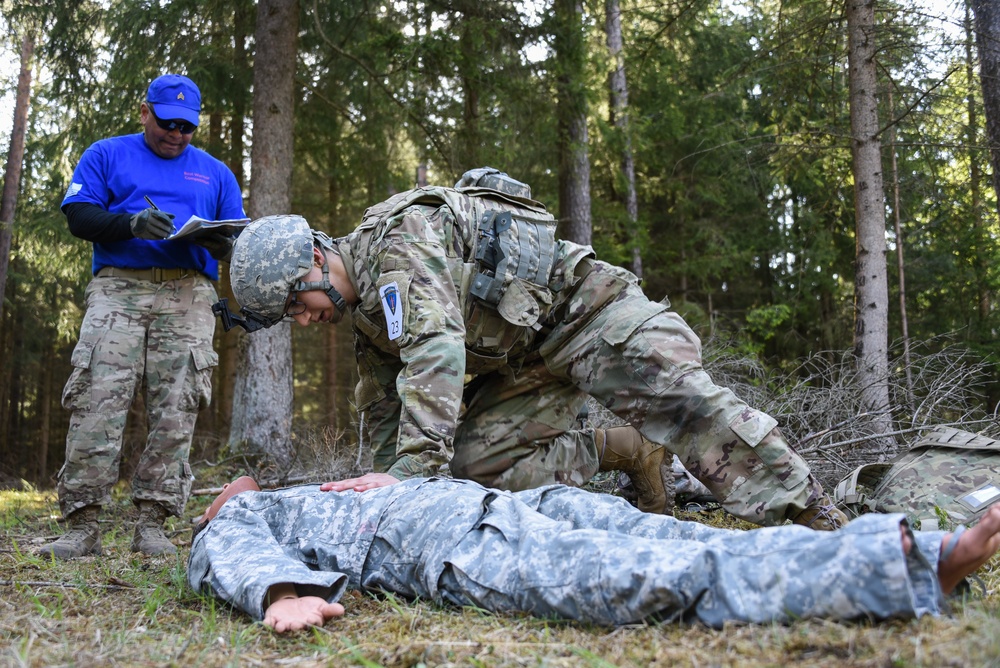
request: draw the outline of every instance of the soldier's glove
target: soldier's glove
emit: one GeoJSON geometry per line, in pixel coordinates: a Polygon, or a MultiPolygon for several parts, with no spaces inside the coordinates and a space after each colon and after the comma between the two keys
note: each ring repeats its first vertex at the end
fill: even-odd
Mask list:
{"type": "Polygon", "coordinates": [[[206,248],[215,260],[228,262],[231,260],[235,238],[229,236],[221,232],[213,232],[196,237],[191,241],[206,248]]]}
{"type": "Polygon", "coordinates": [[[130,221],[131,230],[135,238],[154,240],[160,240],[165,239],[174,233],[174,227],[173,223],[174,215],[157,209],[147,208],[133,215],[130,221]]]}

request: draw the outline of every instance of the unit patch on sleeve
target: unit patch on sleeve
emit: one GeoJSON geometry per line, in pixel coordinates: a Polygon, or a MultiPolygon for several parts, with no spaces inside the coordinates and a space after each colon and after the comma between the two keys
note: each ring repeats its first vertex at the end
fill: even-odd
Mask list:
{"type": "Polygon", "coordinates": [[[391,282],[381,287],[379,291],[381,304],[385,315],[387,331],[389,340],[394,340],[402,336],[403,306],[401,302],[399,290],[396,282],[391,282]]]}

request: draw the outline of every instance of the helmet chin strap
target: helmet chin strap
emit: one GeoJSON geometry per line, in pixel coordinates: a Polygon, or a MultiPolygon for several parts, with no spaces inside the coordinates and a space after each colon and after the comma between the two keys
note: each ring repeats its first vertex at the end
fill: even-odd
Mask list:
{"type": "Polygon", "coordinates": [[[292,291],[297,292],[301,292],[313,290],[322,290],[330,299],[336,310],[335,318],[331,318],[330,322],[335,323],[340,321],[347,310],[347,304],[345,298],[332,285],[329,279],[329,263],[325,261],[322,267],[322,271],[323,277],[321,281],[306,282],[298,281],[292,286],[292,291]]]}

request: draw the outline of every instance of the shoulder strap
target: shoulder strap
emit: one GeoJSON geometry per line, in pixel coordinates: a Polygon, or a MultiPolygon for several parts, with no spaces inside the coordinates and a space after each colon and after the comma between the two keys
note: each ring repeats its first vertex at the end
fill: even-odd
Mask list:
{"type": "Polygon", "coordinates": [[[872,512],[876,510],[875,501],[859,490],[861,484],[869,490],[874,490],[886,472],[891,468],[891,464],[881,464],[866,464],[857,468],[837,485],[834,491],[834,501],[838,507],[849,510],[857,516],[865,512],[872,512]]]}
{"type": "Polygon", "coordinates": [[[1000,451],[1000,440],[978,434],[949,427],[938,426],[924,434],[910,449],[913,450],[925,447],[935,447],[956,448],[976,450],[995,450],[1000,451]]]}

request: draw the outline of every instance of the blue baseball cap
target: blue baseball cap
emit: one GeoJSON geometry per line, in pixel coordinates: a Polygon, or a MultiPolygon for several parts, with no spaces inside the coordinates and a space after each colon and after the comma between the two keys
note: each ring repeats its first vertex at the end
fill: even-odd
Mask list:
{"type": "Polygon", "coordinates": [[[199,89],[195,83],[185,76],[173,74],[167,74],[154,79],[150,84],[147,91],[146,100],[155,107],[155,117],[166,120],[181,119],[198,127],[201,104],[201,98],[199,89]]]}

